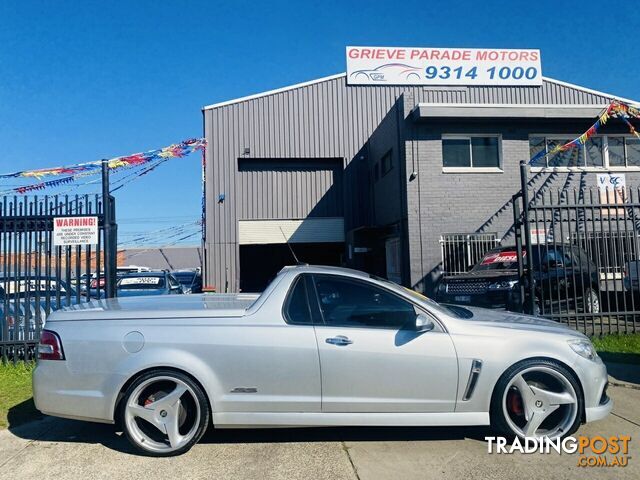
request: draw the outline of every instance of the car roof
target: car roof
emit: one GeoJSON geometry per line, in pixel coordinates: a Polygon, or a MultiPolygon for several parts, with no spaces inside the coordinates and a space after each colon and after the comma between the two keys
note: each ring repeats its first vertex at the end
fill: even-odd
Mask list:
{"type": "Polygon", "coordinates": [[[140,277],[147,277],[152,276],[163,277],[168,273],[166,272],[150,271],[148,272],[133,272],[120,275],[119,274],[119,278],[140,277]]]}
{"type": "Polygon", "coordinates": [[[291,271],[309,273],[341,274],[355,277],[366,278],[371,278],[372,276],[368,273],[352,269],[341,267],[317,265],[299,264],[298,265],[286,266],[280,272],[291,271]]]}

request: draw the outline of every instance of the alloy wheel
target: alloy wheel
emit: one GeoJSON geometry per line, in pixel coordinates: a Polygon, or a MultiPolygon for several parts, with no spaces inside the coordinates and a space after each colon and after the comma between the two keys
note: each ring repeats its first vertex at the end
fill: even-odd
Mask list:
{"type": "Polygon", "coordinates": [[[542,437],[555,438],[565,435],[574,423],[578,414],[578,396],[571,382],[561,373],[551,368],[544,366],[532,366],[519,372],[509,381],[503,395],[502,404],[504,417],[512,432],[521,437],[542,437]]]}
{"type": "Polygon", "coordinates": [[[202,413],[195,391],[188,384],[177,378],[169,376],[155,376],[141,383],[128,397],[124,413],[124,419],[131,438],[142,448],[151,452],[166,454],[177,450],[188,444],[197,433],[202,413]]]}

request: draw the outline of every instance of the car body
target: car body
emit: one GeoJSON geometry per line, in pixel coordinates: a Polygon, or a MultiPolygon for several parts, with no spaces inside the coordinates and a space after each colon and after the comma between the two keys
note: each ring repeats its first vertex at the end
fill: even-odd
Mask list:
{"type": "Polygon", "coordinates": [[[132,273],[124,274],[119,276],[116,285],[118,297],[139,296],[150,296],[165,295],[184,294],[183,288],[176,278],[168,272],[164,271],[157,272],[149,271],[150,272],[132,273]]]}
{"type": "Polygon", "coordinates": [[[203,289],[202,276],[198,269],[186,269],[182,270],[175,270],[171,272],[175,279],[182,285],[184,293],[188,294],[192,293],[196,294],[198,293],[202,293],[203,289]]]}
{"type": "MultiPolygon", "coordinates": [[[[585,251],[575,246],[546,244],[533,246],[533,271],[536,314],[559,310],[558,304],[564,306],[570,303],[573,308],[580,308],[590,313],[598,313],[600,309],[599,294],[600,286],[598,268],[585,251]]],[[[443,277],[436,290],[436,300],[442,303],[477,306],[485,308],[519,311],[522,307],[516,246],[505,246],[489,250],[468,273],[443,277]]]]}
{"type": "Polygon", "coordinates": [[[637,295],[640,291],[640,274],[639,276],[640,268],[640,259],[637,259],[626,262],[624,266],[623,283],[625,291],[631,292],[637,295]]]}
{"type": "Polygon", "coordinates": [[[281,426],[396,425],[493,425],[498,428],[511,418],[511,433],[556,436],[570,434],[583,422],[605,417],[613,406],[606,394],[607,371],[585,335],[549,320],[482,309],[443,306],[397,284],[356,271],[334,267],[297,266],[284,268],[262,294],[206,294],[152,299],[132,298],[103,300],[58,311],[49,317],[39,348],[40,357],[33,376],[34,397],[37,408],[46,414],[100,422],[121,422],[129,440],[145,454],[174,456],[191,448],[211,422],[218,428],[281,426]],[[562,427],[544,426],[542,414],[545,407],[562,413],[562,427]]]}

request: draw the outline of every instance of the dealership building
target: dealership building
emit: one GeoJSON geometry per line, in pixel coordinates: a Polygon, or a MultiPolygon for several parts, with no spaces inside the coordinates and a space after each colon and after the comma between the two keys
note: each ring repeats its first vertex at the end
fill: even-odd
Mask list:
{"type": "MultiPolygon", "coordinates": [[[[467,78],[429,82],[415,64],[382,61],[381,66],[367,65],[362,70],[348,63],[348,72],[204,107],[204,128],[206,137],[204,266],[205,282],[220,291],[260,291],[282,266],[294,263],[291,249],[300,261],[312,264],[341,265],[364,270],[429,293],[442,273],[456,273],[469,267],[488,247],[513,244],[511,196],[520,189],[519,162],[574,138],[586,131],[615,96],[536,74],[536,79],[483,81],[478,84],[463,71],[467,78]]],[[[532,188],[555,185],[571,188],[596,187],[596,173],[613,172],[625,174],[627,186],[637,185],[640,178],[640,146],[623,123],[611,121],[584,145],[532,164],[532,188]]],[[[442,70],[427,71],[427,75],[442,77],[442,70]]]]}

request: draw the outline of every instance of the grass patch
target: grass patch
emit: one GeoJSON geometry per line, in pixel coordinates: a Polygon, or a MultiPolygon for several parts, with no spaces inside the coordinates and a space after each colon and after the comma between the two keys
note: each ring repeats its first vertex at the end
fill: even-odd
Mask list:
{"type": "Polygon", "coordinates": [[[15,364],[0,364],[0,428],[6,428],[9,426],[15,426],[40,417],[40,413],[36,410],[33,402],[31,377],[35,365],[32,361],[27,363],[22,362],[15,364]]]}
{"type": "Polygon", "coordinates": [[[599,355],[605,360],[613,362],[640,364],[640,334],[621,334],[617,335],[608,335],[601,337],[595,337],[591,339],[599,355]]]}

